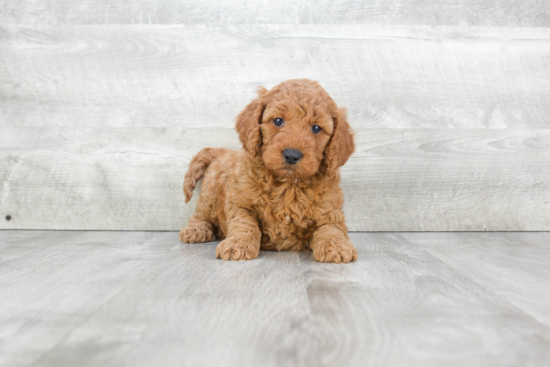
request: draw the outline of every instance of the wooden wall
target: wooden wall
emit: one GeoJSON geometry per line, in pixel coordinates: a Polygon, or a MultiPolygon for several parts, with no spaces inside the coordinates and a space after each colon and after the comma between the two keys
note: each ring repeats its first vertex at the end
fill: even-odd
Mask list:
{"type": "Polygon", "coordinates": [[[235,115],[254,97],[257,86],[270,87],[292,77],[318,79],[339,105],[347,107],[351,124],[357,132],[357,151],[342,171],[348,225],[355,231],[550,230],[550,1],[407,0],[370,2],[358,1],[266,1],[251,2],[125,0],[121,1],[9,0],[0,3],[0,228],[39,229],[177,230],[185,225],[197,199],[185,206],[181,185],[190,158],[203,146],[240,147],[233,127],[235,115]]]}

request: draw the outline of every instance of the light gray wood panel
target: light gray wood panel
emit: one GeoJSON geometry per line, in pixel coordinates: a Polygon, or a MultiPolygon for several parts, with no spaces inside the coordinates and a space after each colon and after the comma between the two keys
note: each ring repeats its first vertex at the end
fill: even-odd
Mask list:
{"type": "Polygon", "coordinates": [[[144,126],[229,127],[233,118],[255,97],[254,90],[261,85],[269,87],[290,78],[308,78],[320,81],[339,105],[347,107],[352,125],[359,128],[549,128],[550,122],[550,28],[514,28],[337,25],[254,25],[232,26],[195,25],[181,26],[144,25],[1,26],[0,34],[0,126],[144,126]]]}
{"type": "Polygon", "coordinates": [[[548,232],[480,233],[456,233],[407,233],[402,235],[403,238],[420,247],[459,271],[470,276],[478,283],[550,327],[550,273],[549,269],[550,253],[550,240],[548,232]]]}
{"type": "Polygon", "coordinates": [[[506,130],[444,130],[435,132],[428,130],[363,130],[357,136],[358,145],[356,152],[344,167],[342,182],[347,200],[345,204],[346,216],[352,230],[391,231],[533,231],[550,229],[550,171],[547,164],[550,154],[550,135],[548,130],[506,130]]]}
{"type": "MultiPolygon", "coordinates": [[[[358,249],[359,261],[348,268],[311,262],[308,254],[301,254],[305,270],[308,294],[313,320],[310,335],[317,335],[315,353],[322,364],[333,366],[416,366],[515,365],[543,365],[548,359],[549,328],[540,324],[529,315],[476,283],[475,278],[451,268],[418,246],[412,244],[393,233],[360,234],[351,234],[351,239],[358,249]],[[532,334],[534,324],[539,331],[532,334]]],[[[514,261],[514,251],[509,251],[507,261],[514,261]]],[[[453,247],[456,243],[451,240],[445,243],[448,248],[453,247]]]]}
{"type": "MultiPolygon", "coordinates": [[[[550,130],[416,130],[370,129],[356,133],[357,151],[342,169],[342,185],[346,199],[344,209],[350,230],[355,231],[518,230],[550,230],[550,171],[546,169],[550,156],[550,130]]],[[[0,178],[3,184],[0,190],[1,219],[11,214],[11,221],[0,220],[0,228],[158,230],[175,230],[183,227],[194,210],[198,192],[197,188],[192,202],[185,206],[182,185],[187,165],[194,154],[206,146],[240,147],[234,129],[203,129],[142,127],[138,128],[122,128],[45,127],[41,128],[0,128],[0,178]]]]}
{"type": "Polygon", "coordinates": [[[8,251],[14,259],[0,265],[0,293],[2,297],[0,304],[0,366],[28,366],[39,361],[40,356],[63,340],[67,333],[80,324],[93,312],[101,307],[126,286],[173,244],[164,233],[124,232],[24,232],[16,241],[0,231],[0,241],[3,245],[2,254],[8,251]],[[29,239],[26,244],[23,235],[29,239]]]}
{"type": "Polygon", "coordinates": [[[2,211],[0,228],[57,229],[175,230],[182,227],[193,212],[198,195],[188,205],[184,204],[182,185],[187,166],[192,156],[205,146],[231,146],[240,148],[234,129],[218,129],[214,135],[210,129],[164,128],[150,127],[133,128],[43,127],[1,129],[0,136],[0,179],[3,184],[0,190],[0,207],[2,211]],[[5,215],[11,215],[11,221],[5,221],[5,215]]]}
{"type": "Polygon", "coordinates": [[[309,306],[303,279],[300,275],[300,261],[296,254],[271,253],[255,262],[221,262],[214,259],[215,244],[201,245],[177,245],[132,285],[126,288],[120,298],[115,298],[99,312],[95,313],[83,324],[68,335],[65,341],[42,358],[41,365],[66,365],[79,364],[85,366],[103,365],[107,366],[134,365],[145,366],[155,360],[165,366],[187,365],[200,366],[268,366],[279,360],[292,360],[292,356],[278,355],[277,349],[289,343],[293,350],[297,347],[291,331],[309,318],[309,306]],[[120,338],[125,341],[124,353],[97,353],[105,348],[110,349],[120,338]],[[102,341],[92,335],[94,330],[103,330],[102,341]]]}
{"type": "Polygon", "coordinates": [[[306,0],[294,1],[286,0],[272,1],[266,0],[250,2],[244,1],[177,1],[127,0],[114,2],[91,0],[82,0],[77,2],[66,0],[4,0],[0,6],[0,23],[41,24],[118,24],[122,23],[137,24],[161,23],[170,24],[216,23],[233,24],[287,24],[291,23],[338,24],[358,23],[363,24],[417,24],[438,25],[443,24],[497,26],[520,26],[529,27],[550,25],[550,9],[547,1],[527,0],[520,2],[509,0],[486,0],[482,2],[473,0],[424,0],[372,1],[348,0],[335,3],[327,0],[317,1],[306,0]]]}
{"type": "Polygon", "coordinates": [[[75,231],[66,232],[62,231],[7,231],[2,233],[0,244],[0,266],[6,263],[19,258],[31,255],[38,250],[46,249],[51,247],[69,242],[73,243],[75,238],[81,236],[81,232],[75,231]]]}
{"type": "Polygon", "coordinates": [[[545,300],[533,294],[511,292],[504,298],[498,288],[510,288],[509,282],[523,267],[524,275],[512,286],[547,283],[546,265],[550,259],[548,251],[537,250],[541,260],[516,263],[517,253],[524,249],[525,241],[540,249],[548,249],[550,232],[516,241],[517,235],[472,233],[454,236],[431,233],[416,235],[387,233],[353,233],[350,238],[359,251],[357,263],[342,265],[315,263],[310,252],[296,253],[261,252],[258,259],[244,262],[224,262],[214,258],[216,242],[204,244],[181,244],[176,233],[111,232],[55,233],[63,243],[41,249],[36,241],[37,232],[0,231],[0,243],[21,248],[26,234],[37,251],[0,266],[0,294],[7,295],[0,304],[0,365],[7,366],[203,366],[417,366],[544,366],[549,359],[550,328],[530,315],[517,300],[525,297],[542,308],[545,300]],[[461,247],[461,253],[477,256],[477,268],[472,274],[471,267],[456,263],[450,266],[439,257],[454,257],[466,237],[480,246],[461,247]],[[500,264],[513,271],[504,271],[489,284],[478,281],[495,275],[491,269],[494,257],[483,257],[480,248],[489,242],[498,255],[500,264]],[[430,244],[443,243],[438,249],[430,244]]]}

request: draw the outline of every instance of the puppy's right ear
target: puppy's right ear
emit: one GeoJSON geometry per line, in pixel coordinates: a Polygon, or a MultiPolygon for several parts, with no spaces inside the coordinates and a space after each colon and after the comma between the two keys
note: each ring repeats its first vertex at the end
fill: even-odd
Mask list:
{"type": "Polygon", "coordinates": [[[262,101],[262,97],[267,93],[267,89],[263,87],[260,87],[257,92],[259,97],[254,100],[237,116],[236,127],[237,132],[245,150],[254,157],[258,156],[261,145],[261,133],[260,126],[262,117],[266,104],[266,103],[262,101]]]}

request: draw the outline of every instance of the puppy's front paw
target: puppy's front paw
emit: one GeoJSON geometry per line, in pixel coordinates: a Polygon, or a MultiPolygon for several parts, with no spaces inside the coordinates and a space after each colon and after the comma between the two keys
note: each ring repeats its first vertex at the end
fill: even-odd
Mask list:
{"type": "Polygon", "coordinates": [[[213,233],[212,228],[207,225],[203,223],[198,222],[196,223],[191,223],[186,227],[180,231],[179,236],[181,241],[185,243],[201,243],[213,241],[214,237],[213,233]]]}
{"type": "Polygon", "coordinates": [[[216,249],[216,258],[219,258],[223,260],[248,260],[253,259],[257,257],[259,253],[260,244],[253,243],[253,241],[247,238],[229,237],[219,243],[216,249]]]}
{"type": "Polygon", "coordinates": [[[350,241],[346,239],[337,240],[327,239],[319,240],[312,246],[313,252],[313,256],[316,261],[328,263],[348,263],[357,260],[358,257],[356,249],[350,241]]]}

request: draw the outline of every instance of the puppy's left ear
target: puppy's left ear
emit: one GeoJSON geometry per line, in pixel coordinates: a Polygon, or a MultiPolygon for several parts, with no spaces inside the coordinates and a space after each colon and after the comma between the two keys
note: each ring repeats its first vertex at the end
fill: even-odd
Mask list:
{"type": "Polygon", "coordinates": [[[353,138],[354,133],[347,121],[346,109],[339,107],[333,115],[334,129],[330,140],[325,149],[324,156],[324,162],[326,166],[326,171],[328,175],[333,175],[337,172],[338,168],[345,164],[355,149],[355,144],[353,138]]]}
{"type": "Polygon", "coordinates": [[[245,150],[254,157],[258,156],[261,144],[261,121],[266,105],[262,100],[262,97],[267,93],[267,89],[263,87],[260,87],[257,92],[259,96],[254,100],[237,116],[236,127],[237,132],[245,150]]]}

